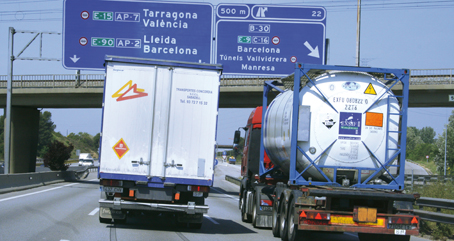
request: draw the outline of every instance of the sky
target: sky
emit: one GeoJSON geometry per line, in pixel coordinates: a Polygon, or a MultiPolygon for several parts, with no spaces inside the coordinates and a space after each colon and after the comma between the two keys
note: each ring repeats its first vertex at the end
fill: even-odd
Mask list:
{"type": "MultiPolygon", "coordinates": [[[[452,14],[454,9],[454,0],[363,0],[361,19],[361,66],[390,68],[433,69],[454,68],[454,18],[452,14]]],[[[278,1],[274,0],[214,1],[190,1],[194,2],[208,2],[214,5],[222,3],[267,4],[317,6],[325,7],[327,11],[326,28],[326,36],[329,40],[328,64],[354,66],[356,53],[357,13],[357,0],[284,0],[278,1]]],[[[13,27],[17,30],[30,30],[62,33],[63,0],[0,0],[0,75],[7,75],[8,45],[8,28],[13,27]]],[[[84,132],[94,135],[101,131],[101,109],[42,109],[52,113],[52,120],[56,126],[56,131],[64,134],[84,132]]],[[[217,137],[219,144],[227,145],[232,143],[234,131],[245,125],[252,108],[244,109],[219,109],[217,137]]],[[[408,126],[423,127],[430,126],[440,135],[449,116],[454,108],[409,108],[408,126]]],[[[74,74],[76,70],[66,70],[60,61],[32,61],[16,60],[14,64],[14,74],[74,74]]],[[[44,35],[42,51],[44,58],[62,58],[62,39],[60,34],[44,35]]],[[[33,36],[30,34],[15,34],[14,52],[16,56],[33,36]]],[[[34,42],[22,55],[22,57],[36,57],[39,53],[39,46],[34,42]]],[[[82,70],[82,74],[103,72],[82,70]]]]}

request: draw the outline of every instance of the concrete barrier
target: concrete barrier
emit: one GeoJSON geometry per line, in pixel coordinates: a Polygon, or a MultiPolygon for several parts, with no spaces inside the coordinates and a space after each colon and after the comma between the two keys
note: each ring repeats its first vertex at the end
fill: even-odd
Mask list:
{"type": "Polygon", "coordinates": [[[0,193],[4,193],[9,192],[23,190],[36,187],[50,184],[55,183],[67,181],[73,181],[77,180],[74,171],[48,171],[50,172],[30,173],[12,174],[8,174],[0,175],[0,193]]]}

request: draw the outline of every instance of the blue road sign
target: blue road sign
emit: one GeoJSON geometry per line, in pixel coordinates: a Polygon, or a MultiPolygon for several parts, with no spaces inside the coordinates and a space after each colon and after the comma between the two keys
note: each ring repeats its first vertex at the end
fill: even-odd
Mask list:
{"type": "Polygon", "coordinates": [[[184,61],[206,63],[212,63],[212,47],[213,5],[206,3],[187,3],[127,1],[71,0],[64,0],[63,46],[63,64],[66,69],[103,69],[105,55],[114,55],[184,61]]]}
{"type": "Polygon", "coordinates": [[[295,62],[325,64],[325,35],[326,13],[325,9],[320,7],[285,6],[269,5],[221,4],[217,7],[215,33],[216,44],[214,56],[216,63],[224,64],[223,74],[272,75],[286,75],[293,72],[295,62]]]}

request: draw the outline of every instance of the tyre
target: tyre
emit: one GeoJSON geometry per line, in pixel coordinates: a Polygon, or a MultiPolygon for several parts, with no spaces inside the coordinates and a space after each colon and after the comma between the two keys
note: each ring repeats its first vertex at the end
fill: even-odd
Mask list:
{"type": "Polygon", "coordinates": [[[202,225],[202,223],[189,223],[189,228],[194,229],[201,229],[202,225]]]}
{"type": "Polygon", "coordinates": [[[254,228],[257,228],[257,201],[255,197],[253,199],[252,217],[252,224],[254,228]]]}
{"type": "Polygon", "coordinates": [[[287,219],[287,203],[285,202],[285,198],[281,198],[282,202],[281,200],[279,211],[279,224],[280,234],[281,240],[286,241],[288,241],[288,233],[287,229],[288,227],[286,217],[287,219]]]}
{"type": "Polygon", "coordinates": [[[295,215],[295,204],[296,198],[292,197],[289,203],[289,205],[287,219],[288,240],[291,241],[301,240],[305,240],[304,236],[305,236],[303,231],[299,230],[298,229],[298,223],[294,223],[295,215]]]}
{"type": "Polygon", "coordinates": [[[242,198],[243,202],[241,211],[242,217],[242,221],[245,222],[249,222],[249,224],[252,220],[252,215],[248,214],[247,213],[246,211],[247,207],[246,209],[247,201],[247,193],[246,189],[243,193],[243,197],[242,198]]]}
{"type": "Polygon", "coordinates": [[[384,241],[382,240],[391,241],[410,241],[410,236],[408,235],[400,235],[382,234],[362,233],[358,233],[358,237],[360,241],[384,241]]]}
{"type": "Polygon", "coordinates": [[[276,198],[273,203],[272,216],[272,232],[274,237],[280,237],[279,220],[279,211],[278,206],[279,208],[279,202],[278,204],[277,198],[276,198]]]}

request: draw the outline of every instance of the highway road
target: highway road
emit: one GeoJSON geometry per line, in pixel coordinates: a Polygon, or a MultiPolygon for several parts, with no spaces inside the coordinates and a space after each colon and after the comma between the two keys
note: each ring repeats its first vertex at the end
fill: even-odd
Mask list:
{"type": "MultiPolygon", "coordinates": [[[[206,202],[210,208],[203,221],[203,227],[199,230],[177,227],[172,217],[164,215],[151,217],[137,216],[129,218],[127,224],[101,224],[98,220],[98,201],[100,194],[98,180],[95,173],[90,173],[87,179],[76,182],[65,182],[16,192],[0,194],[0,240],[49,240],[64,241],[87,240],[145,240],[208,241],[217,240],[221,241],[242,240],[254,241],[281,240],[273,237],[270,229],[254,229],[250,223],[243,223],[240,218],[240,213],[238,209],[238,186],[229,182],[225,181],[224,175],[239,176],[239,166],[235,166],[224,163],[220,163],[216,168],[214,186],[206,202]]],[[[308,240],[354,241],[358,240],[356,233],[331,234],[312,233],[308,240]]],[[[418,241],[427,240],[412,236],[412,241],[418,241]]]]}

